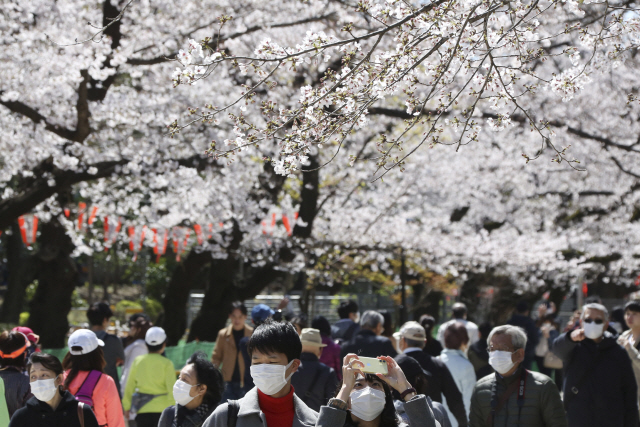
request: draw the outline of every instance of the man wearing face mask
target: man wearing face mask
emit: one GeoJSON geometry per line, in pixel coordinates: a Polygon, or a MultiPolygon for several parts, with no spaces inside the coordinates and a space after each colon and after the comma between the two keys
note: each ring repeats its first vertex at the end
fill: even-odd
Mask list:
{"type": "Polygon", "coordinates": [[[300,357],[302,349],[301,340],[292,324],[268,319],[255,329],[248,343],[247,349],[251,359],[250,373],[256,386],[248,392],[242,399],[221,404],[205,422],[202,427],[233,427],[237,425],[243,427],[306,427],[315,425],[318,415],[294,394],[294,389],[291,385],[291,378],[300,365],[300,357]]]}
{"type": "Polygon", "coordinates": [[[584,306],[580,321],[580,327],[559,336],[554,342],[552,351],[563,360],[565,375],[563,388],[564,396],[564,403],[570,427],[594,427],[598,426],[617,427],[637,427],[639,422],[637,388],[630,360],[625,350],[616,343],[615,337],[606,331],[608,324],[608,311],[602,304],[592,303],[584,306]]]}
{"type": "Polygon", "coordinates": [[[521,427],[567,427],[567,421],[558,389],[550,378],[540,373],[527,371],[522,365],[525,355],[527,336],[522,328],[510,325],[495,327],[488,336],[489,363],[496,372],[481,379],[477,382],[472,394],[470,416],[470,427],[516,426],[521,427]]]}

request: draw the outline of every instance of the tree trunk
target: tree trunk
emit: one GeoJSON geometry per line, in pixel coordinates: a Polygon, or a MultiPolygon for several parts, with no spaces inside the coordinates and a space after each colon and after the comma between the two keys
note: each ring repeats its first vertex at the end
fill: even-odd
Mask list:
{"type": "Polygon", "coordinates": [[[171,277],[163,302],[164,314],[162,326],[167,334],[167,344],[171,346],[176,345],[182,336],[187,326],[187,306],[190,292],[196,279],[199,275],[203,268],[212,262],[211,253],[208,251],[198,252],[191,250],[183,262],[176,267],[171,277]]]}
{"type": "Polygon", "coordinates": [[[23,311],[27,286],[35,279],[35,269],[32,267],[33,259],[24,248],[19,227],[15,222],[11,227],[12,234],[5,234],[7,264],[9,272],[8,283],[8,287],[0,314],[0,322],[14,324],[18,324],[20,313],[23,311]]]}
{"type": "Polygon", "coordinates": [[[51,222],[42,224],[40,240],[40,249],[36,256],[38,281],[38,287],[35,295],[30,305],[29,327],[41,337],[41,343],[44,348],[63,348],[66,344],[66,337],[69,327],[67,317],[71,307],[71,297],[79,279],[78,273],[75,262],[70,256],[74,248],[72,241],[66,234],[64,228],[55,219],[51,222]]]}
{"type": "Polygon", "coordinates": [[[212,342],[216,340],[218,331],[225,326],[229,313],[229,307],[233,301],[251,299],[260,293],[270,283],[283,276],[283,272],[275,269],[275,265],[271,264],[257,269],[250,269],[244,281],[243,286],[236,286],[234,279],[241,265],[231,256],[224,260],[213,260],[210,271],[210,282],[204,298],[202,307],[200,312],[191,325],[188,341],[197,340],[212,342]]]}

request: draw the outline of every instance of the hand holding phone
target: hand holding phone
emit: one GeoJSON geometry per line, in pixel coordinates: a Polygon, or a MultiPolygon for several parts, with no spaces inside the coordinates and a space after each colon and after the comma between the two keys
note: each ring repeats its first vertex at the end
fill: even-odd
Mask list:
{"type": "Polygon", "coordinates": [[[386,375],[388,374],[387,362],[376,358],[362,357],[359,356],[357,360],[354,360],[354,364],[362,365],[361,371],[365,373],[376,374],[378,373],[386,375]]]}

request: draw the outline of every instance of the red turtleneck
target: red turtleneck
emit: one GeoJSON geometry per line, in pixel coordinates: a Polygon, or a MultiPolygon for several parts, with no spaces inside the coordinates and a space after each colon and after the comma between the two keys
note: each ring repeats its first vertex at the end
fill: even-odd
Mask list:
{"type": "Polygon", "coordinates": [[[285,396],[281,398],[275,398],[265,394],[258,390],[259,406],[265,416],[268,427],[292,427],[294,416],[294,401],[293,403],[294,389],[292,385],[290,392],[285,396]]]}

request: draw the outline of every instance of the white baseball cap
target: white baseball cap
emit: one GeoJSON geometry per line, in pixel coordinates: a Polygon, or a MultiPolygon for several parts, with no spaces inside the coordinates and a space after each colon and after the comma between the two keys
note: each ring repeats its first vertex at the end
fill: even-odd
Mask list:
{"type": "Polygon", "coordinates": [[[149,329],[146,333],[145,338],[145,342],[149,345],[155,346],[164,343],[166,340],[167,336],[163,328],[155,326],[149,329]]]}
{"type": "Polygon", "coordinates": [[[88,329],[79,329],[72,333],[68,341],[69,352],[73,355],[82,355],[90,353],[100,346],[104,346],[104,342],[98,338],[94,332],[88,329]],[[73,350],[74,347],[80,347],[82,350],[73,350]]]}

